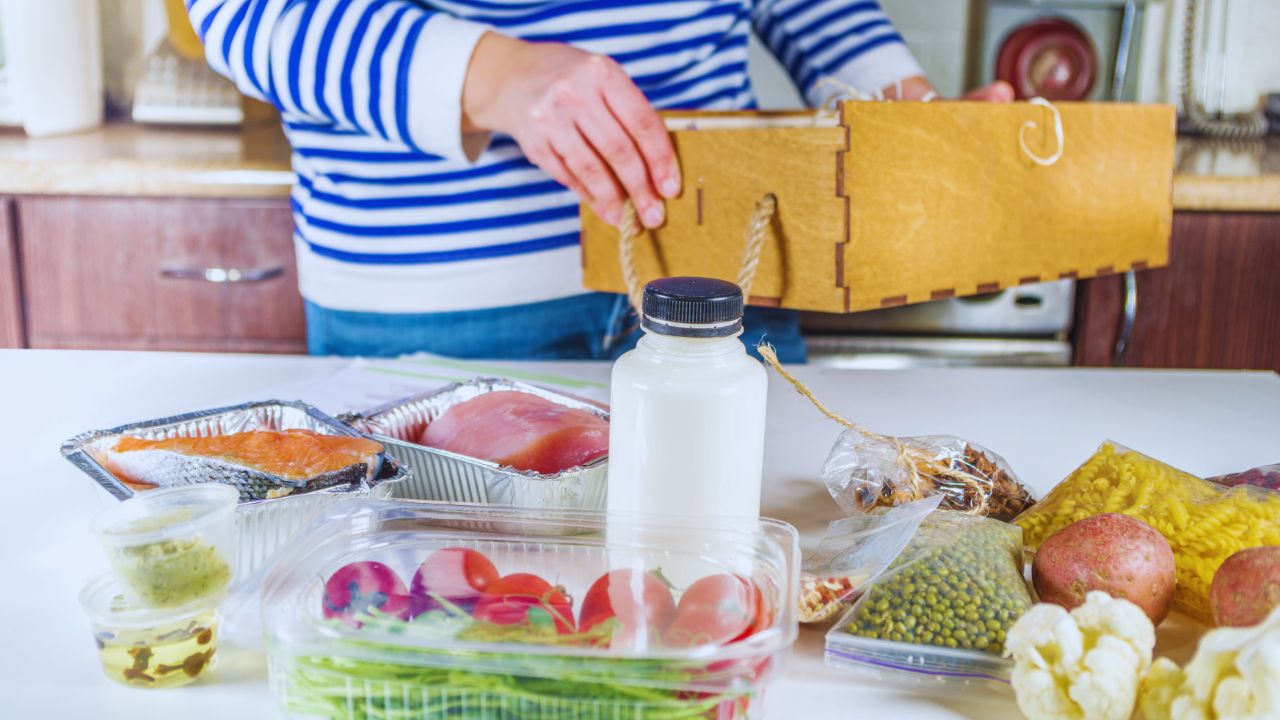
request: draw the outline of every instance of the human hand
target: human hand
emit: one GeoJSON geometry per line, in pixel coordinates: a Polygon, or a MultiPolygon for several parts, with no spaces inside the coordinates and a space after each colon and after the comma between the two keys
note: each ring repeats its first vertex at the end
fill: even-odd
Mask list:
{"type": "Polygon", "coordinates": [[[576,193],[610,224],[619,224],[624,201],[630,196],[642,224],[652,228],[664,223],[663,199],[680,194],[680,177],[672,144],[662,119],[619,65],[613,60],[558,43],[530,43],[491,32],[484,35],[476,46],[465,80],[462,101],[464,131],[497,131],[513,136],[529,160],[576,193]]]}
{"type": "Polygon", "coordinates": [[[962,99],[974,101],[995,102],[1012,102],[1015,98],[1015,91],[1007,81],[998,80],[985,86],[977,88],[964,95],[962,99]]]}
{"type": "MultiPolygon", "coordinates": [[[[910,100],[920,100],[937,96],[936,92],[927,79],[921,76],[914,76],[881,90],[885,99],[910,100]]],[[[1010,102],[1014,100],[1015,93],[1011,85],[1005,81],[999,80],[971,91],[960,98],[964,100],[990,102],[1010,102]]]]}

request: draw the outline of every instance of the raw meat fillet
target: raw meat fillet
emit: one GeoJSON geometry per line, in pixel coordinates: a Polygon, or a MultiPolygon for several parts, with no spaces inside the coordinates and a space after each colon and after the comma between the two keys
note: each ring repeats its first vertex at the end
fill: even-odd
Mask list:
{"type": "Polygon", "coordinates": [[[382,444],[359,437],[320,434],[306,430],[294,429],[282,431],[252,431],[204,437],[175,437],[155,440],[125,436],[96,449],[105,468],[129,484],[140,489],[204,482],[219,482],[235,485],[241,492],[243,500],[273,497],[300,489],[313,489],[370,480],[381,466],[382,444]]]}
{"type": "Polygon", "coordinates": [[[550,474],[586,464],[607,454],[609,426],[606,420],[588,411],[566,407],[532,394],[514,391],[497,391],[483,394],[453,406],[426,427],[419,442],[423,445],[493,462],[519,470],[550,474]]]}

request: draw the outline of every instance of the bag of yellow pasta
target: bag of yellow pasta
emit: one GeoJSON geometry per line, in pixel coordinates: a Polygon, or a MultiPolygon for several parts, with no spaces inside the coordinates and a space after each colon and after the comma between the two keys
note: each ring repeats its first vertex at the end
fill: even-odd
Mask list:
{"type": "Polygon", "coordinates": [[[1103,513],[1121,513],[1140,519],[1161,532],[1174,550],[1176,570],[1175,607],[1203,622],[1211,622],[1209,595],[1211,581],[1220,564],[1236,551],[1254,546],[1280,545],[1280,492],[1249,486],[1223,488],[1108,440],[1085,462],[1036,505],[1019,515],[1014,522],[1023,528],[1024,543],[1033,550],[1055,532],[1080,519],[1103,513]]]}

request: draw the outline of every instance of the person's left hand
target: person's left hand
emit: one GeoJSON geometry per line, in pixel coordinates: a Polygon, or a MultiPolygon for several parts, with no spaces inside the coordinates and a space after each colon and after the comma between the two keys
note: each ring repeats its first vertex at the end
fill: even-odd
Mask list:
{"type": "MultiPolygon", "coordinates": [[[[882,89],[881,93],[886,100],[921,100],[931,96],[936,97],[937,93],[927,79],[921,75],[904,79],[900,82],[882,89]]],[[[1016,98],[1011,84],[999,80],[987,85],[976,89],[962,96],[961,100],[989,102],[1011,102],[1016,98]]]]}
{"type": "Polygon", "coordinates": [[[965,94],[961,99],[973,101],[994,102],[1012,102],[1015,98],[1014,88],[1007,82],[1000,79],[990,84],[975,89],[965,94]]]}

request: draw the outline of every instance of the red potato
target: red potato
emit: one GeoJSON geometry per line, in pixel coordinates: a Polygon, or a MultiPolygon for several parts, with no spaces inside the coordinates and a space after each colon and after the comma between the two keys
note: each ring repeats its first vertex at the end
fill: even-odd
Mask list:
{"type": "Polygon", "coordinates": [[[1157,626],[1166,618],[1171,608],[1175,585],[1175,568],[1173,552],[1165,538],[1155,529],[1138,519],[1115,513],[1106,513],[1083,519],[1060,530],[1042,543],[1034,558],[1032,569],[1033,583],[1041,601],[1060,605],[1069,610],[1083,604],[1088,591],[1099,591],[1134,602],[1157,626]]]}
{"type": "Polygon", "coordinates": [[[1215,625],[1240,627],[1255,625],[1263,621],[1272,609],[1280,606],[1280,546],[1265,546],[1245,549],[1235,553],[1223,562],[1213,577],[1210,593],[1210,602],[1215,625]]]}

